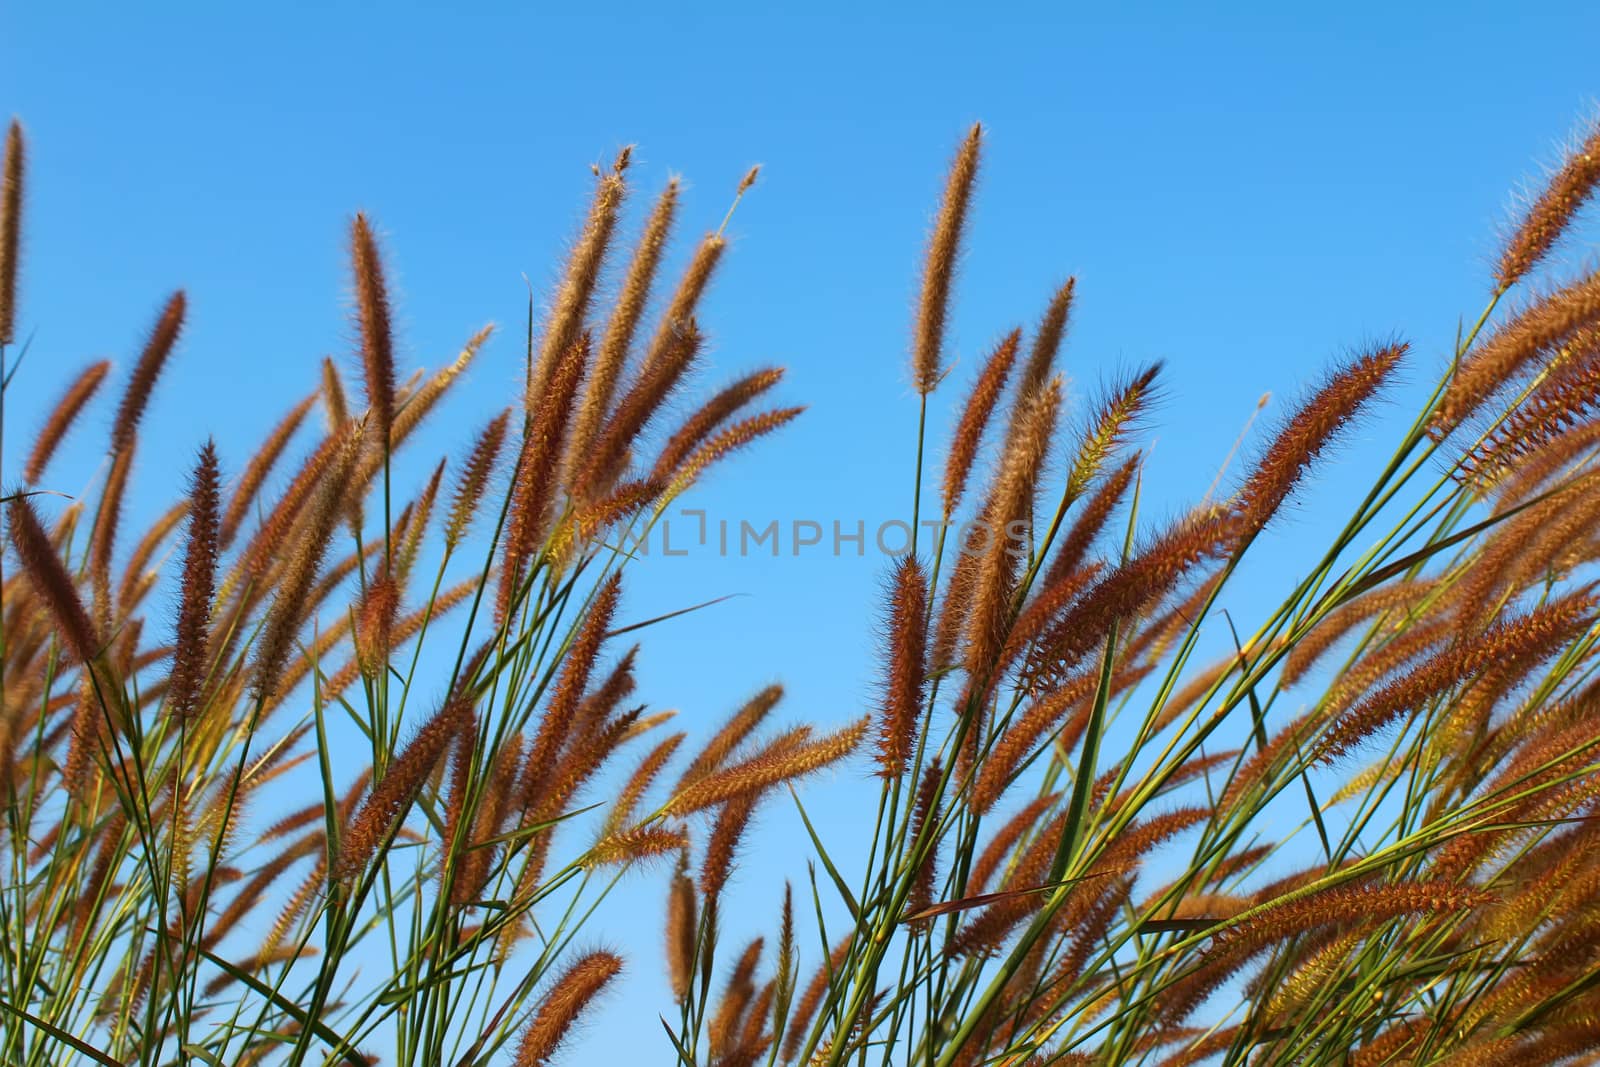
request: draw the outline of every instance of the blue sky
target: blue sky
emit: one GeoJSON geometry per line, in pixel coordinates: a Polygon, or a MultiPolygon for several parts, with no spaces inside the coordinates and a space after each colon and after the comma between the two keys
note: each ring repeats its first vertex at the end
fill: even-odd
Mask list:
{"type": "MultiPolygon", "coordinates": [[[[590,187],[589,165],[634,142],[638,201],[676,172],[687,179],[680,247],[720,222],[739,177],[759,161],[763,177],[731,223],[732,251],[701,316],[714,341],[703,387],[771,362],[791,368],[781,399],[811,408],[783,437],[718,472],[695,500],[715,517],[877,524],[907,510],[916,416],[905,360],[918,259],[947,160],[965,127],[982,119],[990,134],[950,340],[959,384],[995,337],[1035,320],[1054,284],[1075,273],[1080,290],[1063,366],[1080,401],[1117,370],[1163,358],[1168,401],[1151,424],[1153,515],[1201,495],[1263,391],[1282,403],[1349,347],[1399,334],[1416,345],[1407,391],[1354,438],[1263,550],[1286,569],[1355,488],[1361,459],[1394,438],[1408,401],[1437,374],[1461,317],[1474,318],[1488,295],[1488,266],[1516,190],[1593,106],[1600,6],[1572,3],[1506,5],[1010,5],[1000,14],[937,4],[872,16],[610,8],[615,18],[564,18],[508,8],[447,15],[435,7],[68,9],[61,5],[10,5],[0,43],[0,109],[25,121],[33,148],[22,321],[36,336],[7,423],[29,434],[68,373],[95,356],[128,362],[166,292],[188,288],[191,324],[147,418],[140,488],[163,496],[199,440],[212,433],[233,471],[279,412],[311,388],[321,355],[351,358],[344,238],[350,213],[365,209],[380,225],[396,284],[402,367],[439,366],[486,320],[504,327],[442,414],[426,447],[453,449],[518,392],[526,277],[546,293],[590,187]]],[[[789,716],[841,723],[872,699],[874,637],[884,559],[817,551],[794,555],[656,559],[633,573],[626,613],[642,618],[728,592],[737,599],[649,634],[642,662],[645,695],[698,731],[766,682],[785,682],[789,716]]],[[[632,877],[608,919],[611,940],[638,945],[630,980],[574,1061],[604,1063],[628,1051],[668,1055],[652,1019],[666,1003],[655,952],[660,875],[632,877]]],[[[774,912],[784,876],[803,876],[795,820],[774,810],[749,846],[736,890],[761,924],[774,912]]],[[[865,774],[848,770],[810,789],[820,816],[848,836],[865,774]]],[[[1579,264],[1594,246],[1591,226],[1564,259],[1579,264]]]]}

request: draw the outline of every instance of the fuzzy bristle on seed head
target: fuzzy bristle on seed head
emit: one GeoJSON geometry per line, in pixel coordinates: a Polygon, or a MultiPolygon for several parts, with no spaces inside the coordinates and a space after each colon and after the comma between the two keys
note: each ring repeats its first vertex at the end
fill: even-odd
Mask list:
{"type": "Polygon", "coordinates": [[[946,461],[942,492],[944,515],[947,519],[954,513],[962,497],[982,439],[1014,364],[1021,342],[1021,330],[1013,330],[996,346],[973,385],[956,426],[946,461]]]}
{"type": "Polygon", "coordinates": [[[895,778],[905,773],[913,754],[917,725],[922,713],[927,681],[927,582],[920,561],[907,554],[896,566],[890,591],[887,618],[887,663],[884,685],[885,689],[879,730],[878,759],[881,776],[895,778]]]}
{"type": "Polygon", "coordinates": [[[543,1067],[550,1062],[580,1016],[599,994],[622,971],[623,961],[619,956],[604,950],[587,953],[572,963],[544,995],[539,1006],[524,1032],[513,1060],[514,1067],[543,1067]]]}
{"type": "Polygon", "coordinates": [[[102,360],[89,365],[71,384],[58,402],[41,430],[24,466],[24,481],[30,484],[37,484],[58,447],[84,407],[95,394],[110,370],[110,362],[102,360]]]}
{"type": "Polygon", "coordinates": [[[396,381],[390,305],[382,263],[374,234],[366,216],[359,212],[351,224],[351,260],[354,277],[362,362],[368,407],[373,416],[377,442],[381,448],[388,443],[394,418],[396,381]]]}
{"type": "Polygon", "coordinates": [[[699,913],[694,880],[687,874],[688,858],[687,851],[680,853],[679,864],[670,882],[665,935],[669,978],[675,1000],[682,1003],[688,994],[694,971],[699,913]]]}
{"type": "Polygon", "coordinates": [[[676,792],[663,809],[666,813],[684,815],[703,810],[731,800],[756,794],[776,784],[796,781],[850,756],[864,736],[871,720],[863,718],[820,740],[780,746],[776,744],[745,761],[709,774],[676,792]]]}
{"type": "Polygon", "coordinates": [[[188,510],[189,526],[174,644],[173,662],[168,691],[168,699],[175,715],[183,719],[192,718],[197,708],[198,696],[208,663],[209,629],[219,550],[219,468],[214,445],[209,440],[201,451],[192,479],[188,510]]]}
{"type": "Polygon", "coordinates": [[[1449,435],[1510,384],[1530,374],[1531,370],[1557,358],[1574,334],[1600,324],[1600,270],[1558,289],[1535,298],[1521,311],[1477,341],[1463,358],[1429,419],[1428,432],[1436,441],[1449,435]]]}
{"type": "Polygon", "coordinates": [[[11,540],[26,574],[50,609],[62,638],[77,659],[86,664],[92,661],[100,650],[100,640],[71,577],[27,497],[17,493],[8,503],[8,524],[11,540]]]}
{"type": "Polygon", "coordinates": [[[538,417],[546,387],[582,333],[626,191],[626,183],[621,169],[600,176],[582,231],[571,251],[562,280],[553,301],[543,340],[531,372],[525,404],[529,417],[538,417]]]}
{"type": "Polygon", "coordinates": [[[982,125],[974,125],[958,151],[949,173],[943,197],[926,253],[913,344],[913,382],[917,393],[924,395],[932,392],[942,376],[943,348],[953,280],[978,169],[982,134],[982,125]]]}
{"type": "Polygon", "coordinates": [[[1549,252],[1600,184],[1600,121],[1591,121],[1587,130],[1537,197],[1531,201],[1496,264],[1495,278],[1501,292],[1508,289],[1535,267],[1549,252]]]}
{"type": "Polygon", "coordinates": [[[1380,346],[1339,368],[1315,391],[1285,423],[1241,488],[1236,505],[1247,529],[1257,529],[1273,516],[1317,457],[1380,391],[1391,378],[1409,347],[1402,342],[1380,346]]]}
{"type": "Polygon", "coordinates": [[[768,368],[743,377],[717,393],[684,422],[663,447],[651,471],[650,481],[665,483],[679,468],[687,457],[736,412],[777,384],[783,378],[784,368],[768,368]]]}
{"type": "Polygon", "coordinates": [[[472,720],[473,711],[471,699],[459,694],[452,697],[420,727],[410,741],[400,750],[353,817],[341,841],[333,876],[340,880],[359,876],[383,847],[453,743],[458,732],[472,720]]]}
{"type": "Polygon", "coordinates": [[[20,123],[14,118],[9,125],[5,141],[4,160],[0,168],[0,345],[10,344],[15,338],[17,279],[19,274],[21,217],[24,196],[25,148],[20,123]]]}
{"type": "Polygon", "coordinates": [[[796,418],[806,410],[802,405],[763,412],[736,422],[713,436],[686,458],[674,474],[665,494],[671,496],[681,491],[696,480],[706,469],[731,454],[774,432],[796,418]]]}
{"type": "Polygon", "coordinates": [[[483,496],[503,447],[510,413],[509,409],[503,411],[489,422],[480,433],[463,467],[445,526],[444,541],[448,549],[454,549],[466,534],[483,496]]]}
{"type": "Polygon", "coordinates": [[[131,374],[113,424],[111,435],[111,450],[115,455],[126,451],[131,445],[157,379],[180,334],[186,314],[186,295],[180,289],[169,298],[152,330],[131,374]]]}
{"type": "Polygon", "coordinates": [[[591,448],[608,414],[626,359],[646,306],[669,237],[677,208],[679,182],[672,178],[658,198],[636,244],[634,252],[606,325],[576,418],[565,462],[564,482],[574,488],[582,476],[591,448]]]}

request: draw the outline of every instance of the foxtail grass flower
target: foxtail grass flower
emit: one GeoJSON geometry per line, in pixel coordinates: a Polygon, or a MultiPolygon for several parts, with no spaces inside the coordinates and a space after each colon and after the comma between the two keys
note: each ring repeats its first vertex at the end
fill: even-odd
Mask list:
{"type": "Polygon", "coordinates": [[[100,651],[101,641],[73,581],[27,497],[16,495],[8,503],[8,526],[13,546],[30,581],[49,609],[64,643],[78,661],[85,664],[91,663],[100,651]]]}
{"type": "Polygon", "coordinates": [[[887,660],[878,749],[879,772],[886,778],[899,777],[906,772],[913,754],[917,724],[922,715],[927,681],[927,580],[917,559],[907,554],[896,566],[890,593],[887,617],[887,660]]]}
{"type": "Polygon", "coordinates": [[[9,124],[5,141],[4,161],[0,165],[0,345],[10,344],[15,338],[17,287],[20,259],[20,236],[24,191],[25,147],[20,123],[14,119],[9,124]]]}
{"type": "Polygon", "coordinates": [[[953,515],[962,497],[983,437],[1015,361],[1021,342],[1021,330],[1013,330],[996,346],[973,385],[956,426],[946,461],[942,491],[943,513],[946,518],[953,515]]]}
{"type": "Polygon", "coordinates": [[[550,1063],[577,1020],[606,986],[620,974],[624,965],[621,958],[610,952],[601,950],[591,952],[577,959],[543,996],[540,1005],[524,1031],[513,1059],[514,1067],[542,1067],[550,1063]]]}
{"type": "Polygon", "coordinates": [[[978,168],[982,135],[982,125],[974,125],[958,150],[948,176],[945,190],[924,260],[923,279],[915,326],[912,357],[914,386],[918,394],[927,395],[936,387],[943,373],[943,348],[952,286],[978,168]]]}
{"type": "Polygon", "coordinates": [[[734,414],[778,383],[784,375],[784,368],[769,368],[744,376],[716,394],[687,419],[663,447],[649,475],[648,481],[663,484],[679,470],[686,459],[734,414]]]}
{"type": "Polygon", "coordinates": [[[870,720],[863,718],[819,740],[789,747],[779,751],[764,751],[743,762],[712,772],[677,791],[662,810],[667,814],[687,815],[739,797],[756,793],[772,785],[805,777],[845,758],[853,752],[866,733],[870,720]]]}
{"type": "Polygon", "coordinates": [[[587,316],[626,193],[625,171],[631,154],[626,148],[619,155],[611,171],[599,177],[588,215],[570,254],[560,285],[553,299],[550,313],[529,382],[525,405],[530,418],[538,417],[544,406],[544,393],[560,364],[566,360],[584,331],[587,316]]]}
{"type": "Polygon", "coordinates": [[[71,384],[60,399],[38,435],[24,467],[23,480],[30,485],[38,483],[55,452],[83,409],[96,393],[110,369],[110,362],[101,360],[89,365],[71,384]]]}
{"type": "Polygon", "coordinates": [[[200,692],[208,668],[210,640],[209,629],[215,589],[219,544],[219,469],[214,445],[209,441],[202,449],[192,478],[188,510],[189,524],[177,621],[174,634],[174,655],[167,698],[176,716],[183,720],[191,719],[197,711],[200,692]]]}
{"type": "Polygon", "coordinates": [[[139,423],[144,413],[156,381],[176,343],[183,326],[186,312],[186,295],[180,289],[170,297],[151,332],[131,374],[113,423],[111,434],[111,453],[120,454],[130,449],[139,423]]]}
{"type": "Polygon", "coordinates": [[[1600,324],[1600,272],[1595,272],[1558,290],[1544,294],[1475,344],[1461,361],[1430,418],[1427,429],[1436,441],[1450,434],[1504,388],[1547,360],[1577,331],[1600,324]]]}
{"type": "Polygon", "coordinates": [[[361,357],[368,407],[377,446],[381,449],[387,448],[394,419],[396,384],[390,306],[381,258],[370,223],[364,214],[358,213],[351,224],[351,258],[356,298],[361,357]]]}
{"type": "Polygon", "coordinates": [[[471,699],[458,693],[446,701],[442,707],[425,721],[405,747],[401,749],[355,814],[341,840],[335,877],[342,880],[359,876],[383,847],[445,755],[459,731],[472,720],[471,699]]]}
{"type": "Polygon", "coordinates": [[[679,181],[671,179],[659,197],[642,231],[604,330],[575,420],[566,458],[564,481],[569,487],[576,487],[589,457],[589,451],[605,422],[636,333],[648,303],[651,290],[670,235],[677,208],[679,181]]]}
{"type": "Polygon", "coordinates": [[[449,551],[457,547],[469,529],[493,473],[504,443],[510,411],[504,410],[486,425],[476,440],[461,471],[449,514],[445,524],[444,542],[449,551]]]}
{"type": "Polygon", "coordinates": [[[767,717],[783,696],[783,686],[772,685],[762,689],[740,707],[706,744],[685,769],[673,791],[677,793],[724,766],[727,760],[767,717]]]}
{"type": "Polygon", "coordinates": [[[694,972],[699,914],[694,881],[687,874],[688,855],[686,851],[680,853],[678,866],[670,881],[665,934],[665,955],[670,983],[675,1000],[682,1003],[688,995],[694,972]]]}
{"type": "Polygon", "coordinates": [[[1503,250],[1494,270],[1499,291],[1506,291],[1536,266],[1550,251],[1600,183],[1600,122],[1591,122],[1588,129],[1537,197],[1531,201],[1503,250]]]}
{"type": "Polygon", "coordinates": [[[1394,373],[1407,350],[1406,344],[1394,343],[1379,347],[1336,370],[1288,419],[1246,479],[1237,496],[1237,507],[1246,530],[1256,531],[1274,516],[1313,462],[1379,392],[1394,373]]]}

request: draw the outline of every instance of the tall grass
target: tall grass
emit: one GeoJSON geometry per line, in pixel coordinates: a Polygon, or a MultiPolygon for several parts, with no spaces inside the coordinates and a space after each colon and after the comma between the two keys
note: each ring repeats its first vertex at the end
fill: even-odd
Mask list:
{"type": "MultiPolygon", "coordinates": [[[[728,386],[665,436],[658,416],[693,370],[701,342],[694,311],[726,250],[720,233],[702,239],[653,330],[642,325],[678,204],[674,185],[656,199],[607,307],[600,298],[628,190],[626,153],[604,171],[542,328],[529,321],[526,394],[403,504],[391,492],[406,442],[487,336],[434,376],[397,380],[381,251],[360,215],[351,230],[360,394],[333,364],[236,476],[203,443],[184,498],[140,536],[119,537],[142,411],[184,323],[182,293],[167,302],[126,382],[94,498],[41,516],[53,451],[109,376],[104,363],[83,370],[44,424],[8,503],[0,735],[9,868],[0,900],[0,1061],[367,1063],[375,1045],[405,1064],[545,1063],[569,1044],[571,1026],[625,968],[663,952],[676,1006],[662,1015],[662,1058],[693,1065],[820,1064],[1556,1063],[1600,1057],[1600,685],[1593,676],[1600,610],[1588,567],[1599,553],[1600,273],[1534,291],[1530,282],[1600,178],[1592,129],[1508,238],[1483,309],[1343,523],[1319,531],[1320,555],[1247,630],[1216,608],[1252,548],[1345,432],[1419,362],[1398,339],[1349,357],[1309,391],[1232,480],[1165,525],[1141,520],[1137,432],[1161,386],[1160,366],[1137,369],[1077,406],[1055,368],[1077,294],[1069,279],[1030,333],[1012,329],[975,372],[938,468],[927,397],[951,384],[944,335],[984,137],[976,126],[959,146],[930,240],[910,353],[921,418],[907,509],[920,538],[888,575],[879,705],[837,732],[764,730],[782,690],[762,690],[698,746],[635,706],[622,602],[629,536],[647,529],[708,466],[793,418],[797,408],[743,415],[780,377],[760,370],[728,386]],[[798,780],[851,757],[876,771],[877,807],[863,869],[841,870],[824,827],[810,879],[776,903],[771,937],[728,943],[730,871],[761,805],[799,800],[798,780]],[[625,867],[656,857],[667,874],[660,945],[574,949],[574,938],[625,867]],[[145,606],[167,570],[180,590],[175,619],[145,627],[145,606]],[[582,786],[620,760],[633,770],[591,816],[582,786]],[[287,479],[273,476],[316,407],[325,425],[287,479]],[[369,740],[356,768],[329,744],[336,722],[369,740]],[[418,666],[430,638],[453,666],[439,677],[418,666]],[[1229,636],[1226,655],[1201,662],[1202,632],[1229,636]]],[[[0,335],[12,374],[23,140],[12,128],[0,231],[0,335]]]]}

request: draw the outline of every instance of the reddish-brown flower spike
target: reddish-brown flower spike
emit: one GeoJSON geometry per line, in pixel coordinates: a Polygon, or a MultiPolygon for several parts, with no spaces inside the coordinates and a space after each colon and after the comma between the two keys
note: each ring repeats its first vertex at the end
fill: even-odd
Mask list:
{"type": "Polygon", "coordinates": [[[940,787],[942,776],[942,766],[936,756],[924,769],[916,797],[910,840],[914,843],[913,847],[926,847],[924,857],[917,867],[906,900],[905,913],[914,916],[933,905],[934,884],[938,866],[938,838],[923,842],[924,834],[936,834],[940,816],[940,787]]]}
{"type": "Polygon", "coordinates": [[[650,481],[664,482],[678,469],[682,462],[732,415],[776,384],[784,374],[783,368],[768,368],[743,377],[713,396],[674,433],[663,448],[649,476],[650,481]]]}
{"type": "Polygon", "coordinates": [[[908,554],[897,564],[889,599],[887,626],[888,643],[884,698],[880,728],[878,760],[882,777],[897,777],[905,773],[913,753],[917,724],[922,714],[927,678],[927,581],[919,561],[908,554]]]}
{"type": "Polygon", "coordinates": [[[1570,153],[1539,196],[1531,202],[1504,250],[1496,267],[1495,278],[1501,291],[1508,289],[1537,265],[1551,249],[1600,182],[1600,122],[1591,122],[1587,133],[1570,153]]]}
{"type": "Polygon", "coordinates": [[[291,408],[256,449],[244,469],[230,499],[222,518],[220,530],[221,545],[225,548],[233,543],[258,498],[261,488],[320,394],[313,393],[291,408]]]}
{"type": "Polygon", "coordinates": [[[100,641],[71,578],[27,498],[19,495],[13,497],[8,504],[10,537],[24,571],[50,609],[63,639],[75,657],[82,663],[91,662],[100,650],[100,641]]]}
{"type": "Polygon", "coordinates": [[[174,714],[185,720],[194,717],[209,658],[209,631],[219,549],[219,467],[213,442],[208,441],[201,451],[192,479],[188,512],[189,524],[178,617],[175,629],[173,661],[168,690],[168,700],[174,714]]]}
{"type": "Polygon", "coordinates": [[[71,384],[58,402],[40,432],[24,467],[24,480],[30,484],[37,484],[58,447],[84,407],[95,394],[110,370],[110,361],[99,361],[86,368],[71,384]]]}
{"type": "Polygon", "coordinates": [[[703,810],[734,799],[755,795],[776,784],[798,780],[849,756],[861,741],[869,725],[869,719],[863,718],[820,740],[795,744],[774,743],[766,750],[743,762],[712,773],[677,792],[663,808],[669,814],[684,815],[703,810]]]}
{"type": "Polygon", "coordinates": [[[617,955],[606,951],[595,951],[582,956],[569,967],[544,996],[539,1007],[524,1032],[513,1061],[515,1067],[542,1067],[550,1062],[578,1018],[600,993],[622,971],[623,961],[617,955]]]}
{"type": "Polygon", "coordinates": [[[363,872],[388,839],[450,747],[458,731],[473,718],[471,698],[456,694],[419,728],[411,740],[399,753],[353,817],[341,843],[335,874],[340,879],[355,877],[363,872]]]}
{"type": "Polygon", "coordinates": [[[582,231],[572,249],[560,287],[553,300],[550,315],[528,387],[525,403],[529,416],[537,416],[541,408],[544,392],[559,365],[578,341],[596,288],[604,258],[609,247],[626,189],[622,171],[627,162],[618,158],[624,166],[600,177],[582,231]]]}
{"type": "Polygon", "coordinates": [[[1556,291],[1545,294],[1473,346],[1461,362],[1430,419],[1428,431],[1437,440],[1449,434],[1512,381],[1553,356],[1575,334],[1600,322],[1600,270],[1556,291]]]}
{"type": "Polygon", "coordinates": [[[672,792],[680,792],[687,786],[722,768],[726,760],[753,731],[757,729],[781,699],[785,690],[779,685],[772,685],[761,690],[743,705],[706,744],[684,772],[672,792]]]}
{"type": "Polygon", "coordinates": [[[1055,364],[1065,334],[1075,290],[1075,278],[1069,277],[1054,293],[1037,328],[1028,359],[1019,382],[1019,394],[1033,394],[1044,386],[1054,374],[1055,364]]]}
{"type": "Polygon", "coordinates": [[[1324,762],[1336,759],[1394,720],[1441,693],[1492,669],[1513,676],[1544,660],[1591,624],[1596,599],[1586,594],[1574,594],[1533,609],[1522,615],[1502,619],[1477,636],[1445,647],[1383,685],[1338,718],[1322,736],[1309,759],[1324,762]]]}
{"type": "Polygon", "coordinates": [[[666,955],[670,983],[676,1000],[681,1004],[688,994],[694,970],[699,915],[694,881],[687,874],[688,852],[683,852],[669,888],[666,928],[666,955]]]}
{"type": "Polygon", "coordinates": [[[395,371],[389,302],[382,264],[374,235],[365,214],[359,212],[353,220],[351,232],[351,256],[357,302],[357,318],[361,342],[361,354],[368,406],[373,418],[379,445],[388,442],[394,416],[395,394],[395,371]]]}
{"type": "Polygon", "coordinates": [[[133,370],[114,421],[111,436],[111,452],[119,454],[132,445],[135,433],[157,379],[181,332],[186,311],[186,295],[180,289],[170,297],[157,321],[133,370]]]}
{"type": "Polygon", "coordinates": [[[454,549],[465,535],[470,526],[504,444],[506,430],[510,413],[508,408],[489,422],[476,441],[463,468],[445,528],[444,540],[447,548],[454,549]]]}
{"type": "Polygon", "coordinates": [[[943,486],[943,515],[948,519],[959,504],[984,434],[1014,364],[1021,342],[1021,330],[1013,330],[996,347],[973,386],[956,427],[946,462],[943,486]]]}
{"type": "Polygon", "coordinates": [[[1128,491],[1143,455],[1136,451],[1106,477],[1092,496],[1083,505],[1064,537],[1059,540],[1043,584],[1047,589],[1079,569],[1087,557],[1089,550],[1128,491]]]}
{"type": "Polygon", "coordinates": [[[563,660],[560,673],[530,749],[525,771],[524,796],[529,807],[537,807],[557,757],[572,730],[577,710],[620,598],[620,572],[613,572],[596,593],[576,635],[563,660]]]}
{"type": "Polygon", "coordinates": [[[24,190],[25,150],[20,123],[14,118],[7,129],[3,167],[0,171],[0,345],[12,343],[15,335],[17,278],[19,273],[21,216],[24,190]]]}
{"type": "Polygon", "coordinates": [[[1389,380],[1409,346],[1395,342],[1375,349],[1338,370],[1287,420],[1246,481],[1237,497],[1237,508],[1247,530],[1257,530],[1276,513],[1310,465],[1389,380]]]}
{"type": "Polygon", "coordinates": [[[978,171],[982,132],[981,125],[975,124],[958,151],[949,173],[943,198],[926,254],[913,346],[913,370],[914,386],[919,394],[926,395],[936,387],[942,373],[943,345],[953,280],[973,189],[978,171]]]}
{"type": "Polygon", "coordinates": [[[604,331],[574,424],[565,463],[564,480],[569,487],[575,487],[589,458],[589,450],[604,424],[638,326],[643,316],[676,213],[679,182],[672,178],[659,197],[642,231],[604,331]]]}
{"type": "Polygon", "coordinates": [[[680,491],[694,481],[704,470],[732,453],[777,430],[804,412],[804,407],[797,406],[764,412],[736,422],[714,436],[689,456],[674,476],[667,490],[669,496],[680,491]]]}

